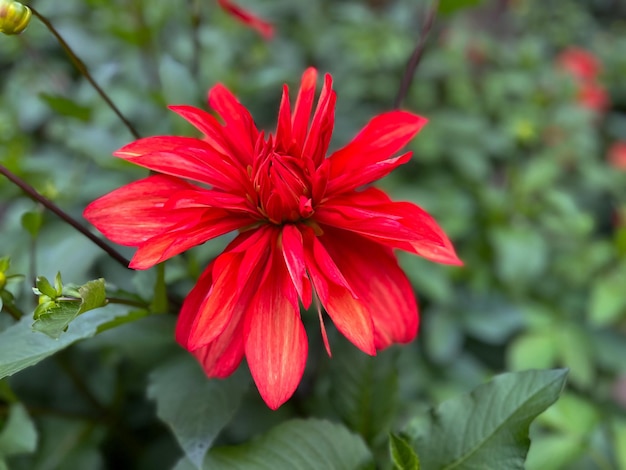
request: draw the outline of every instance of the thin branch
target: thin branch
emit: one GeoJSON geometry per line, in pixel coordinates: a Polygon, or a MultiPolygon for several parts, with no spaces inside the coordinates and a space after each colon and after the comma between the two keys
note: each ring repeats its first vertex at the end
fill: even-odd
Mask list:
{"type": "Polygon", "coordinates": [[[395,97],[393,108],[399,108],[408,92],[414,76],[423,54],[425,47],[427,38],[434,22],[439,5],[439,0],[433,0],[433,2],[424,21],[418,42],[414,50],[407,63],[396,98],[395,97]]]}
{"type": "Polygon", "coordinates": [[[94,243],[120,264],[127,269],[130,261],[112,247],[92,233],[85,227],[70,215],[57,206],[56,204],[43,196],[27,183],[2,165],[0,163],[0,173],[17,186],[29,197],[35,201],[40,203],[47,209],[55,214],[65,222],[74,228],[94,243]]]}
{"type": "Polygon", "coordinates": [[[48,19],[31,6],[29,6],[32,13],[35,16],[44,24],[57,40],[68,56],[70,60],[83,77],[84,76],[97,92],[123,123],[129,131],[136,139],[141,139],[140,135],[134,127],[126,118],[103,90],[96,82],[85,65],[48,19]]]}

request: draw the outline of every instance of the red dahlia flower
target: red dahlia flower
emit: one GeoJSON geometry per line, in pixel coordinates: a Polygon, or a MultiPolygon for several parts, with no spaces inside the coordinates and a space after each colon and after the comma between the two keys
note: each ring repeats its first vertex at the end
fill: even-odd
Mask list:
{"type": "Polygon", "coordinates": [[[419,315],[411,286],[398,264],[392,249],[401,249],[440,263],[461,265],[449,240],[433,218],[415,204],[391,201],[385,193],[368,185],[409,160],[411,152],[394,157],[422,128],[427,119],[404,111],[392,111],[373,118],[350,143],[325,158],[334,125],[335,94],[328,74],[311,120],[318,72],[311,68],[305,72],[292,113],[287,86],[283,91],[276,132],[267,136],[257,129],[250,114],[222,84],[210,89],[208,101],[220,119],[190,105],[169,107],[204,133],[204,138],[164,136],[141,139],[118,150],[115,155],[160,173],[116,189],[87,206],[84,216],[109,238],[120,244],[138,247],[129,267],[143,270],[208,240],[238,229],[239,234],[205,270],[183,304],[176,330],[176,340],[197,357],[209,377],[228,377],[245,357],[262,398],[275,410],[293,394],[301,378],[307,357],[307,338],[300,316],[299,302],[307,309],[313,304],[317,309],[325,346],[331,354],[319,305],[323,306],[339,331],[364,352],[371,355],[393,343],[409,343],[416,335],[419,315]]]}

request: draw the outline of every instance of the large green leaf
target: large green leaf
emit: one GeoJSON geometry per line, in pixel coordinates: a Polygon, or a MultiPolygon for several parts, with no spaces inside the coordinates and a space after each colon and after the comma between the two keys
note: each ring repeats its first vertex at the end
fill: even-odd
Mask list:
{"type": "Polygon", "coordinates": [[[423,470],[450,469],[476,470],[488,468],[513,470],[523,469],[530,442],[528,435],[529,427],[534,418],[556,401],[564,386],[567,370],[532,370],[496,376],[491,382],[478,387],[468,394],[446,401],[430,412],[429,416],[420,420],[407,430],[412,436],[423,470]]]}
{"type": "Polygon", "coordinates": [[[369,443],[373,443],[379,437],[387,434],[396,409],[398,398],[398,381],[396,364],[397,352],[393,350],[381,352],[375,357],[368,356],[350,344],[346,346],[339,353],[335,354],[331,362],[331,383],[330,396],[331,402],[336,411],[350,429],[358,433],[369,443]]]}
{"type": "MultiPolygon", "coordinates": [[[[206,470],[320,470],[355,470],[367,467],[371,459],[370,452],[361,438],[351,433],[341,425],[318,419],[298,420],[283,422],[259,438],[244,445],[216,448],[209,452],[202,468],[206,470]]],[[[190,468],[188,462],[181,461],[174,470],[185,470],[190,468]]]]}
{"type": "Polygon", "coordinates": [[[249,384],[236,375],[225,380],[208,379],[199,365],[191,355],[185,354],[172,360],[155,370],[150,376],[150,382],[147,395],[157,403],[157,415],[170,427],[189,460],[198,468],[200,468],[206,453],[221,430],[228,424],[238,407],[243,393],[249,384]]]}
{"type": "Polygon", "coordinates": [[[70,324],[67,332],[58,339],[53,339],[45,335],[32,331],[32,319],[27,317],[22,318],[19,322],[0,332],[0,379],[13,374],[33,365],[78,341],[95,335],[99,326],[125,314],[126,310],[123,306],[111,305],[106,308],[95,310],[86,315],[82,315],[70,324]]]}

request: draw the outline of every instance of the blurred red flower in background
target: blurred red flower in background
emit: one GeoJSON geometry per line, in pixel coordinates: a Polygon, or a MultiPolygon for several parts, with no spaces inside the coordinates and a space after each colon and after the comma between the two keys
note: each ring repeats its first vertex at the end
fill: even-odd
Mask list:
{"type": "Polygon", "coordinates": [[[250,27],[256,30],[267,40],[272,39],[274,32],[274,28],[270,23],[262,19],[242,8],[238,6],[230,0],[217,0],[220,7],[238,20],[250,27]]]}
{"type": "Polygon", "coordinates": [[[267,136],[257,129],[250,114],[224,86],[218,84],[209,91],[208,101],[221,120],[206,112],[190,106],[169,107],[203,132],[204,138],[163,136],[140,139],[118,150],[114,155],[160,173],[122,187],[88,205],[84,216],[110,239],[120,244],[139,247],[130,264],[135,269],[146,269],[207,240],[237,230],[241,232],[205,270],[184,302],[177,325],[176,340],[197,357],[210,377],[228,377],[245,357],[262,398],[275,410],[293,394],[304,372],[308,347],[299,306],[316,306],[325,345],[330,355],[320,304],[324,308],[340,332],[365,353],[372,354],[394,343],[407,343],[415,337],[418,326],[418,311],[412,287],[397,262],[393,249],[401,249],[440,263],[461,265],[450,241],[431,216],[411,202],[392,202],[384,192],[366,185],[381,178],[411,158],[411,151],[394,157],[423,127],[427,119],[404,111],[392,111],[374,117],[350,143],[325,158],[334,126],[335,92],[328,74],[311,120],[318,72],[311,68],[304,73],[296,102],[292,112],[287,85],[283,90],[276,133],[267,136]]]}
{"type": "Polygon", "coordinates": [[[604,113],[608,108],[610,103],[609,96],[606,90],[597,80],[602,68],[601,64],[597,57],[590,52],[581,48],[575,47],[571,47],[562,52],[557,59],[558,67],[574,78],[577,86],[577,100],[579,104],[586,108],[599,113],[604,113]]]}
{"type": "Polygon", "coordinates": [[[576,47],[571,47],[562,52],[557,59],[560,68],[567,71],[577,79],[581,81],[592,81],[596,79],[601,70],[601,66],[599,60],[590,52],[584,49],[576,47]]]}
{"type": "Polygon", "coordinates": [[[626,170],[626,142],[619,141],[612,144],[608,151],[607,155],[607,159],[610,164],[614,167],[621,170],[626,170]]]}

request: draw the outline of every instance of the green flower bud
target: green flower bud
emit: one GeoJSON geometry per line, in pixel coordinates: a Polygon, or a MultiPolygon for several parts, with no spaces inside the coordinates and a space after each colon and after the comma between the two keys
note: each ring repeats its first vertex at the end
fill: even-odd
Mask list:
{"type": "Polygon", "coordinates": [[[29,23],[32,15],[31,10],[26,6],[18,2],[11,0],[0,0],[0,32],[9,35],[19,34],[25,30],[29,23]]]}

